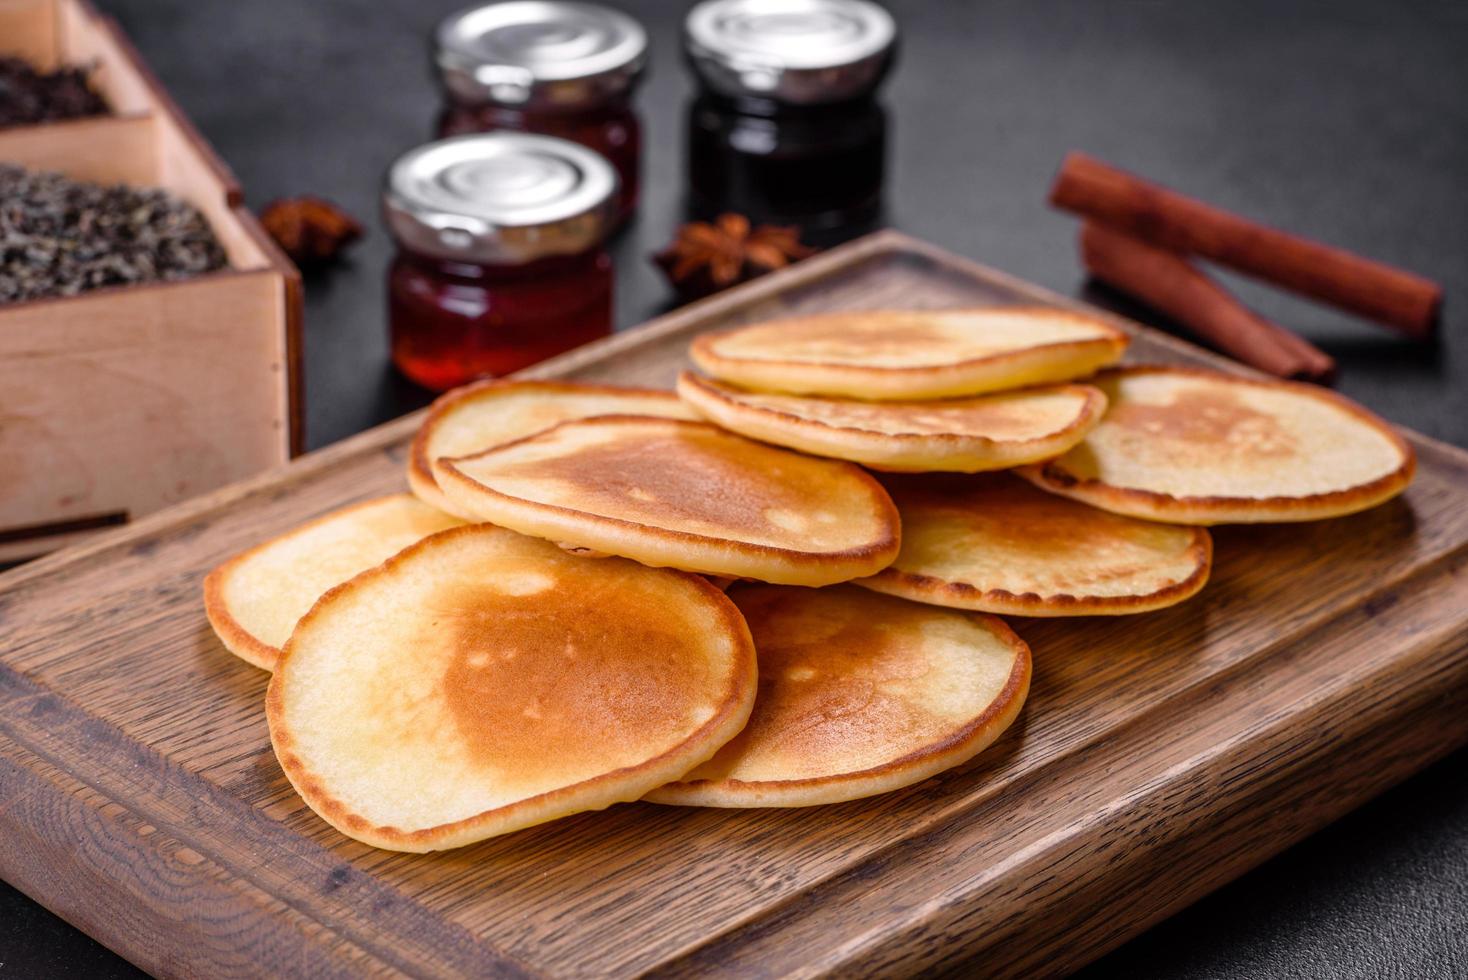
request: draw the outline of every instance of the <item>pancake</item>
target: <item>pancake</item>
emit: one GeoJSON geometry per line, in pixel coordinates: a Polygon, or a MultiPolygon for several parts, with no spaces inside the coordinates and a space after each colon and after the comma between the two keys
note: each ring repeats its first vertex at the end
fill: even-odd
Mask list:
{"type": "Polygon", "coordinates": [[[745,725],[756,691],[756,663],[750,635],[736,608],[723,594],[695,576],[613,559],[588,561],[564,554],[554,545],[491,526],[477,524],[435,534],[326,594],[301,621],[284,649],[265,702],[272,743],[284,772],[310,808],[343,834],[379,848],[425,851],[456,847],[570,814],[636,799],[703,762],[745,725]]]}
{"type": "Polygon", "coordinates": [[[227,650],[264,670],[273,670],[283,645],[298,621],[324,592],[382,561],[430,534],[458,525],[463,522],[424,504],[407,494],[397,494],[345,507],[240,554],[214,569],[204,580],[204,604],[208,620],[227,650]]]}
{"type": "Polygon", "coordinates": [[[1007,473],[970,476],[941,475],[894,477],[883,481],[899,510],[903,528],[902,550],[894,563],[875,576],[854,583],[873,590],[936,605],[995,613],[1034,616],[1111,615],[1151,611],[1179,603],[1197,593],[1207,581],[1211,564],[1211,538],[1205,529],[1144,521],[1107,512],[1039,490],[1007,473]]]}
{"type": "Polygon", "coordinates": [[[1119,360],[1128,343],[1126,335],[1101,319],[1057,308],[1013,306],[965,310],[855,311],[812,315],[760,323],[695,339],[690,356],[705,373],[724,381],[755,390],[879,400],[921,400],[962,396],[1081,378],[1119,360]]]}
{"type": "Polygon", "coordinates": [[[1392,498],[1408,486],[1415,469],[1414,451],[1387,423],[1344,397],[1308,384],[1246,379],[1210,371],[1172,367],[1131,367],[1108,372],[1094,381],[1108,395],[1109,407],[1101,422],[1074,449],[1055,459],[1018,470],[1040,488],[1124,515],[1185,524],[1285,522],[1330,518],[1363,510],[1392,498]]]}
{"type": "Polygon", "coordinates": [[[856,799],[911,785],[966,761],[991,744],[1017,716],[1028,692],[1031,669],[1030,650],[1007,626],[992,616],[938,609],[845,586],[818,590],[756,585],[731,592],[753,635],[759,661],[759,692],[747,727],[709,760],[676,783],[654,790],[646,799],[660,803],[730,807],[806,806],[856,799]]]}
{"type": "Polygon", "coordinates": [[[943,401],[877,402],[749,391],[685,372],[678,378],[678,395],[710,421],[748,437],[818,455],[854,461],[877,470],[921,472],[940,471],[972,472],[1005,468],[1054,457],[1079,442],[1101,417],[1106,401],[1098,389],[1083,385],[1053,386],[943,401]]]}
{"type": "Polygon", "coordinates": [[[876,573],[898,554],[899,528],[895,507],[876,480],[853,464],[810,457],[747,440],[706,423],[623,416],[568,421],[542,433],[468,457],[439,461],[440,485],[461,511],[504,527],[576,547],[631,558],[648,565],[787,584],[823,585],[876,573]]]}
{"type": "Polygon", "coordinates": [[[632,414],[692,419],[696,417],[672,392],[553,381],[522,381],[486,380],[457,388],[437,398],[412,443],[407,470],[409,487],[421,500],[447,513],[455,513],[455,505],[440,491],[431,465],[436,458],[465,456],[539,432],[567,420],[609,414],[632,414]]]}

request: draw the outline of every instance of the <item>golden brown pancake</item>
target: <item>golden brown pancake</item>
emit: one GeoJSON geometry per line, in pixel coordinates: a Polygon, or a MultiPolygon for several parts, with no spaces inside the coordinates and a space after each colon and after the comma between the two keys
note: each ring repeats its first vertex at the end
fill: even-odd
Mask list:
{"type": "Polygon", "coordinates": [[[409,486],[421,500],[445,512],[455,513],[455,507],[439,489],[432,465],[437,458],[469,455],[547,429],[565,420],[611,414],[630,414],[692,419],[696,417],[672,392],[555,381],[524,381],[486,380],[455,389],[437,398],[412,443],[407,470],[409,486]]]}
{"type": "Polygon", "coordinates": [[[272,671],[282,647],[298,620],[326,590],[383,561],[425,536],[463,523],[459,520],[424,504],[407,494],[395,494],[340,509],[236,556],[213,570],[204,582],[205,613],[226,649],[255,666],[272,671]]]}
{"type": "Polygon", "coordinates": [[[701,336],[691,344],[691,358],[704,372],[716,378],[748,389],[875,400],[921,400],[962,396],[1081,378],[1118,360],[1129,343],[1126,334],[1098,318],[1056,308],[1015,306],[963,310],[855,311],[811,315],[754,324],[723,333],[701,336]]]}
{"type": "Polygon", "coordinates": [[[1049,386],[960,399],[908,402],[877,402],[750,391],[685,372],[678,378],[678,395],[710,421],[743,435],[816,455],[849,460],[879,470],[918,472],[943,471],[970,472],[1005,468],[1054,457],[1078,443],[1103,414],[1106,400],[1099,390],[1085,385],[1049,386]]]}
{"type": "Polygon", "coordinates": [[[1404,490],[1413,476],[1416,458],[1410,446],[1384,421],[1344,397],[1308,384],[1246,379],[1216,372],[1175,367],[1130,367],[1107,372],[1093,381],[1106,392],[1110,405],[1102,420],[1081,443],[1059,458],[1020,469],[1020,473],[1043,489],[1121,514],[1184,524],[1283,522],[1321,519],[1352,513],[1380,504],[1404,490]]]}
{"type": "Polygon", "coordinates": [[[739,587],[730,592],[752,631],[759,659],[759,692],[747,727],[709,760],[679,781],[647,795],[653,802],[726,807],[805,806],[861,798],[910,785],[968,760],[994,741],[1018,714],[1028,691],[1031,668],[1029,648],[996,617],[925,606],[844,586],[818,590],[771,586],[739,587]]]}
{"type": "Polygon", "coordinates": [[[613,558],[593,562],[567,555],[552,544],[482,524],[435,534],[326,594],[300,622],[284,649],[267,694],[267,714],[274,750],[289,780],[311,808],[340,832],[375,847],[422,852],[455,847],[573,813],[636,799],[704,761],[745,725],[757,685],[754,651],[746,626],[731,601],[698,577],[613,558]]]}
{"type": "Polygon", "coordinates": [[[1180,603],[1198,592],[1207,581],[1211,564],[1211,538],[1205,529],[1150,522],[1107,512],[1039,490],[1007,472],[969,476],[921,475],[888,478],[883,481],[898,507],[903,527],[902,549],[894,564],[856,585],[921,602],[994,613],[1034,616],[1108,615],[1145,612],[1180,603]]]}
{"type": "Polygon", "coordinates": [[[469,457],[439,461],[440,485],[462,511],[499,525],[580,548],[632,558],[649,565],[788,584],[823,585],[875,573],[895,558],[900,543],[897,514],[885,492],[871,476],[850,463],[810,457],[754,442],[705,423],[623,416],[568,421],[548,431],[469,457]]]}

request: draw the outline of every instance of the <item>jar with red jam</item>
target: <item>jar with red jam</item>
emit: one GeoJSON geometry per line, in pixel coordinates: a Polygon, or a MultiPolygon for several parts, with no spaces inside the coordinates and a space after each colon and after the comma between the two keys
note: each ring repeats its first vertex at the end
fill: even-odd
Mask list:
{"type": "Polygon", "coordinates": [[[685,21],[685,55],[700,84],[688,111],[687,155],[689,207],[700,218],[734,210],[759,223],[797,225],[817,239],[832,240],[867,229],[881,218],[888,121],[876,91],[893,63],[897,35],[894,19],[882,8],[865,0],[706,0],[690,10],[685,21]]]}
{"type": "Polygon", "coordinates": [[[647,34],[638,22],[625,14],[596,4],[558,0],[511,0],[463,10],[441,22],[434,36],[434,60],[445,101],[438,125],[439,137],[494,131],[516,131],[559,137],[584,145],[610,160],[621,181],[617,202],[618,223],[632,214],[639,195],[641,128],[630,99],[647,63],[647,34]]]}
{"type": "Polygon", "coordinates": [[[400,157],[387,172],[383,196],[384,219],[399,248],[387,275],[391,358],[404,375],[427,388],[444,390],[477,378],[505,375],[612,332],[612,266],[603,243],[614,221],[618,176],[606,159],[578,144],[555,138],[514,133],[494,133],[451,138],[422,146],[400,157]]]}

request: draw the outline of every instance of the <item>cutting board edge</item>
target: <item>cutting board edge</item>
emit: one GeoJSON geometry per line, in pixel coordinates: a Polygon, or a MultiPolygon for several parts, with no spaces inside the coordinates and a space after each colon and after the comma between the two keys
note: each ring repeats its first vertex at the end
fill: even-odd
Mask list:
{"type": "MultiPolygon", "coordinates": [[[[171,761],[147,748],[131,753],[121,732],[99,733],[84,708],[71,703],[50,688],[28,680],[0,664],[0,734],[0,789],[7,789],[4,755],[8,746],[60,771],[82,768],[85,761],[105,760],[110,773],[120,772],[129,764],[151,768],[172,767],[171,761]],[[47,698],[45,724],[11,720],[29,714],[27,699],[47,698]],[[67,729],[86,724],[89,730],[65,737],[67,729]]],[[[156,849],[147,865],[173,864],[176,874],[196,874],[198,887],[214,896],[213,901],[237,903],[241,910],[259,906],[259,895],[279,897],[287,890],[245,870],[232,867],[223,849],[168,816],[182,811],[182,802],[149,790],[145,799],[129,803],[101,781],[72,778],[92,796],[91,818],[113,820],[112,810],[127,810],[163,833],[152,834],[146,844],[156,849]],[[195,858],[185,866],[177,861],[174,853],[181,845],[195,858]],[[175,841],[172,851],[163,844],[175,841]]],[[[102,928],[63,899],[65,888],[36,874],[15,873],[24,861],[13,843],[34,835],[30,824],[13,813],[46,814],[57,808],[76,808],[70,795],[58,790],[39,800],[34,793],[0,793],[0,798],[20,800],[23,806],[0,807],[0,829],[11,828],[0,836],[0,876],[30,894],[34,899],[155,973],[160,966],[146,958],[152,951],[145,938],[130,939],[131,933],[102,928]]],[[[750,932],[761,932],[780,920],[792,905],[801,905],[829,891],[839,891],[850,879],[866,880],[864,869],[885,862],[890,853],[901,851],[927,835],[921,832],[893,840],[888,846],[812,884],[807,890],[705,939],[667,960],[670,969],[686,959],[699,962],[705,949],[716,950],[750,932]]],[[[1200,681],[1154,708],[1129,720],[1123,729],[1104,733],[1099,739],[1076,745],[998,795],[1026,796],[1025,788],[1055,767],[1069,767],[1073,759],[1116,737],[1120,732],[1137,728],[1160,728],[1159,715],[1176,713],[1178,703],[1196,698],[1204,689],[1225,686],[1230,678],[1248,672],[1255,663],[1274,667],[1274,650],[1264,649],[1249,660],[1200,681]]],[[[1339,623],[1363,607],[1379,603],[1378,596],[1420,587],[1422,594],[1431,594],[1431,583],[1446,578],[1463,583],[1458,589],[1468,595],[1468,580],[1461,579],[1461,567],[1468,562],[1467,542],[1394,579],[1383,580],[1377,590],[1359,597],[1356,603],[1322,620],[1327,627],[1339,623]]],[[[360,947],[372,959],[375,951],[364,927],[344,928],[328,909],[311,913],[308,894],[311,882],[328,880],[336,862],[312,841],[307,842],[313,856],[295,875],[306,883],[289,904],[314,926],[339,937],[342,943],[360,947]]],[[[476,955],[493,962],[504,972],[532,972],[503,951],[463,935],[445,934],[429,945],[445,950],[456,945],[459,963],[476,955]]],[[[218,786],[186,773],[182,784],[163,787],[176,797],[194,785],[192,798],[212,797],[228,806],[218,786]]],[[[227,954],[200,943],[184,947],[199,959],[189,962],[200,971],[215,972],[228,962],[210,958],[210,954],[227,954]]],[[[938,822],[935,833],[963,815],[995,805],[995,796],[965,802],[938,822]]],[[[1180,908],[1270,856],[1270,852],[1198,892],[1193,899],[1179,900],[1172,909],[1180,908]]],[[[1285,641],[1290,649],[1308,645],[1311,635],[1308,628],[1285,641]]],[[[176,923],[167,905],[155,910],[157,923],[176,923]]],[[[1423,756],[1417,765],[1397,771],[1402,779],[1433,761],[1423,756]]],[[[1385,783],[1340,809],[1344,811],[1391,785],[1385,783]]],[[[832,972],[858,968],[861,962],[833,963],[832,972]]],[[[388,955],[376,959],[388,972],[396,972],[388,955]]],[[[427,961],[424,966],[444,970],[446,963],[427,961]]],[[[24,766],[16,766],[16,781],[24,782],[24,766]]],[[[1144,927],[1117,938],[1113,946],[1144,927]]],[[[232,826],[226,814],[216,822],[232,826]]],[[[1397,609],[1391,614],[1400,617],[1407,610],[1397,609]]],[[[282,925],[281,936],[292,931],[282,925]]]]}
{"type": "MultiPolygon", "coordinates": [[[[0,740],[0,789],[12,803],[0,809],[0,878],[45,908],[143,970],[160,977],[223,976],[239,973],[238,958],[210,955],[221,951],[201,940],[164,947],[156,941],[159,935],[193,934],[175,907],[159,907],[138,897],[126,876],[108,874],[105,863],[126,860],[133,874],[140,864],[168,877],[173,886],[187,891],[215,917],[225,913],[232,921],[264,923],[252,936],[252,943],[304,949],[301,960],[310,960],[314,976],[348,978],[362,975],[371,959],[358,959],[350,965],[322,953],[318,944],[291,940],[312,923],[255,914],[266,898],[237,875],[214,875],[215,867],[207,856],[166,843],[168,839],[129,806],[79,783],[45,779],[35,771],[51,764],[18,743],[0,740]],[[104,828],[107,837],[91,839],[86,859],[79,859],[72,849],[78,841],[55,842],[35,830],[61,815],[73,825],[104,828]],[[24,868],[45,861],[52,873],[26,873],[24,868]],[[127,909],[125,923],[109,917],[106,910],[127,909]]],[[[380,961],[375,973],[393,972],[380,961]]]]}
{"type": "Polygon", "coordinates": [[[534,976],[534,970],[451,922],[436,918],[395,888],[353,868],[315,839],[301,838],[200,775],[182,769],[166,755],[140,743],[48,687],[0,663],[0,800],[0,873],[0,877],[148,971],[171,975],[180,950],[191,967],[182,976],[249,975],[265,967],[255,962],[241,975],[233,923],[251,926],[257,943],[278,943],[249,950],[287,954],[264,962],[282,963],[299,951],[352,954],[339,973],[323,967],[337,960],[321,957],[322,975],[397,974],[468,974],[491,965],[498,976],[534,976]],[[65,860],[80,843],[86,858],[72,862],[95,883],[116,889],[127,911],[118,918],[115,905],[84,905],[67,900],[68,882],[50,873],[46,855],[65,860]],[[298,862],[289,869],[248,861],[250,854],[229,855],[231,841],[219,840],[224,828],[298,862]],[[367,911],[393,906],[410,918],[408,934],[380,936],[367,911]],[[196,937],[196,942],[170,945],[174,957],[157,959],[157,937],[181,931],[196,937]],[[141,896],[127,891],[142,869],[159,890],[141,896]],[[212,944],[207,925],[226,924],[212,944]],[[57,813],[70,813],[76,821],[56,820],[57,813]],[[335,937],[328,951],[320,935],[335,937]],[[77,826],[90,833],[69,837],[77,826]],[[48,848],[47,833],[59,838],[48,848]]]}
{"type": "MultiPolygon", "coordinates": [[[[182,526],[257,493],[274,496],[342,461],[386,450],[390,456],[411,434],[421,413],[415,413],[325,448],[285,468],[221,490],[107,535],[104,539],[88,543],[0,576],[0,606],[6,589],[112,549],[126,547],[161,530],[182,526]]],[[[1074,308],[1093,309],[1087,305],[1047,291],[892,231],[853,243],[844,257],[835,251],[745,287],[743,291],[715,297],[696,308],[684,309],[604,342],[616,350],[634,348],[659,337],[675,335],[686,326],[730,310],[736,310],[809,281],[814,282],[835,271],[885,253],[911,251],[969,271],[1040,301],[1074,308]]],[[[578,364],[598,362],[610,352],[578,351],[526,373],[546,377],[576,369],[578,364]]],[[[1415,442],[1441,454],[1443,459],[1459,470],[1468,470],[1468,452],[1410,432],[1415,442]]],[[[1218,362],[1239,373],[1240,367],[1168,336],[1146,331],[1148,338],[1194,358],[1218,362]]],[[[0,808],[0,825],[5,822],[4,808],[0,808]]],[[[8,861],[0,864],[9,878],[8,861]]],[[[42,895],[34,896],[55,909],[42,895]]],[[[1133,330],[1125,320],[1111,318],[1133,330]]]]}

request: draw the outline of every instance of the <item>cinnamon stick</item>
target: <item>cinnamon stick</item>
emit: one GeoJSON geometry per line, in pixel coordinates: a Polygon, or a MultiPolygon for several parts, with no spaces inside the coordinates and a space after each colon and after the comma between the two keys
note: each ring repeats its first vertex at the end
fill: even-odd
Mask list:
{"type": "Polygon", "coordinates": [[[1090,274],[1160,311],[1240,361],[1279,377],[1324,382],[1335,375],[1335,362],[1330,356],[1295,334],[1252,312],[1220,285],[1180,255],[1088,221],[1081,231],[1081,257],[1090,274]]]}
{"type": "Polygon", "coordinates": [[[1394,328],[1416,339],[1428,339],[1436,329],[1442,301],[1442,287],[1421,276],[1254,222],[1139,178],[1075,151],[1066,158],[1050,192],[1050,203],[1175,252],[1194,254],[1394,328]]]}

